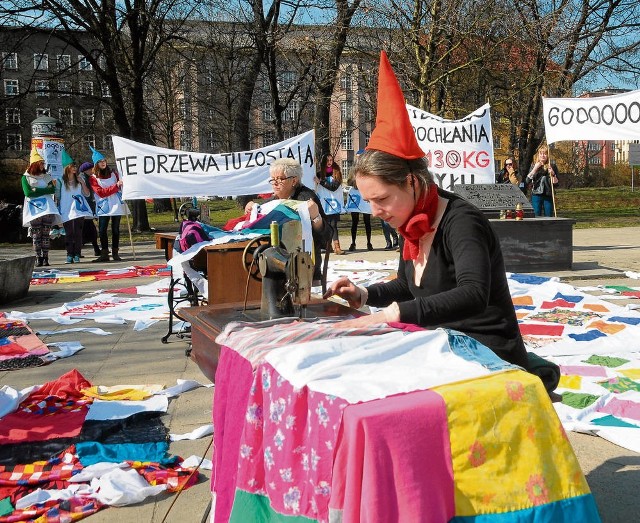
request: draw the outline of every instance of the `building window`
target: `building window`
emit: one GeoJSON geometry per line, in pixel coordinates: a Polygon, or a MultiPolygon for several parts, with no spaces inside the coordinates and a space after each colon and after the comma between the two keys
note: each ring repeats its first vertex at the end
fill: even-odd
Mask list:
{"type": "Polygon", "coordinates": [[[44,54],[34,53],[33,57],[34,63],[34,70],[41,71],[48,71],[49,67],[48,66],[48,54],[44,54]]]}
{"type": "Polygon", "coordinates": [[[209,131],[206,136],[206,148],[211,151],[215,151],[217,148],[217,142],[215,133],[213,131],[209,131]]]}
{"type": "Polygon", "coordinates": [[[180,133],[180,142],[179,146],[180,150],[187,151],[190,149],[191,145],[192,137],[190,132],[186,130],[181,130],[180,133]]]}
{"type": "Polygon", "coordinates": [[[347,160],[342,160],[341,165],[342,173],[343,171],[345,177],[348,176],[349,171],[351,167],[351,165],[349,161],[347,160]]]}
{"type": "Polygon", "coordinates": [[[102,112],[102,119],[104,123],[112,122],[113,118],[113,111],[110,109],[103,109],[102,112]]]}
{"type": "Polygon", "coordinates": [[[589,157],[589,164],[596,165],[600,165],[601,163],[601,159],[599,156],[589,157]]]}
{"type": "Polygon", "coordinates": [[[60,108],[58,113],[59,119],[63,124],[68,125],[73,125],[73,109],[71,108],[60,108]]]}
{"type": "Polygon", "coordinates": [[[110,98],[111,96],[109,85],[101,84],[101,93],[103,98],[110,98]]]}
{"type": "Polygon", "coordinates": [[[371,131],[364,131],[364,146],[366,147],[369,143],[369,141],[371,137],[371,131]]]}
{"type": "Polygon", "coordinates": [[[4,70],[18,70],[18,58],[16,52],[6,53],[8,52],[2,52],[2,66],[4,70]]]}
{"type": "Polygon", "coordinates": [[[353,134],[349,131],[343,131],[341,134],[341,146],[343,150],[349,151],[353,150],[352,135],[353,134]]]}
{"type": "Polygon", "coordinates": [[[6,123],[9,124],[20,124],[21,122],[21,118],[20,109],[18,108],[7,108],[6,111],[6,123]]]}
{"type": "Polygon", "coordinates": [[[353,118],[352,103],[347,101],[344,101],[340,103],[341,111],[341,119],[343,123],[347,122],[351,122],[353,118]]]}
{"type": "Polygon", "coordinates": [[[82,55],[78,55],[78,66],[79,70],[84,71],[90,71],[94,70],[92,65],[87,58],[82,55]]]}
{"type": "Polygon", "coordinates": [[[58,83],[58,96],[61,97],[69,97],[72,91],[72,82],[67,80],[60,80],[58,83]]]}
{"type": "Polygon", "coordinates": [[[493,140],[493,145],[494,149],[500,149],[501,147],[501,137],[496,135],[494,135],[493,140]]]}
{"type": "Polygon", "coordinates": [[[4,79],[4,91],[6,96],[15,96],[19,94],[19,84],[18,80],[14,79],[4,79]]]}
{"type": "Polygon", "coordinates": [[[367,106],[362,109],[363,118],[365,122],[370,122],[374,119],[373,118],[371,107],[367,106]]]}
{"type": "Polygon", "coordinates": [[[36,108],[36,118],[44,116],[48,116],[47,117],[51,116],[51,113],[50,108],[36,108]]]}
{"type": "Polygon", "coordinates": [[[274,119],[273,109],[272,102],[268,101],[263,103],[262,116],[264,122],[272,122],[274,119]]]}
{"type": "Polygon", "coordinates": [[[345,91],[351,91],[352,85],[352,78],[351,74],[346,73],[341,75],[340,80],[340,85],[342,90],[345,91]]]}
{"type": "Polygon", "coordinates": [[[65,71],[71,68],[71,55],[66,54],[68,55],[57,55],[57,63],[58,71],[65,71]]]}
{"type": "Polygon", "coordinates": [[[288,131],[284,131],[283,136],[284,134],[284,139],[287,140],[292,138],[296,136],[296,132],[291,130],[286,130],[288,131]]]}
{"type": "Polygon", "coordinates": [[[20,151],[22,150],[22,135],[18,133],[7,133],[6,140],[7,150],[20,151]]]}
{"type": "Polygon", "coordinates": [[[297,74],[293,71],[283,71],[280,75],[278,88],[284,91],[291,90],[295,86],[297,79],[297,74]]]}
{"type": "Polygon", "coordinates": [[[93,95],[93,82],[91,81],[80,81],[79,84],[79,90],[82,95],[89,95],[89,96],[93,95]]]}
{"type": "Polygon", "coordinates": [[[266,147],[271,145],[274,144],[275,140],[275,133],[272,131],[268,130],[263,133],[263,147],[266,147]]]}
{"type": "Polygon", "coordinates": [[[95,135],[93,134],[88,134],[90,135],[86,135],[82,138],[86,146],[90,146],[95,148],[96,144],[95,135]]]}
{"type": "Polygon", "coordinates": [[[111,148],[113,143],[110,135],[103,135],[102,146],[103,150],[107,150],[111,148]]]}
{"type": "Polygon", "coordinates": [[[35,86],[36,96],[39,97],[48,97],[49,95],[49,81],[47,80],[36,80],[35,82],[35,86]]]}
{"type": "Polygon", "coordinates": [[[282,116],[283,121],[295,121],[297,118],[299,110],[299,102],[294,100],[293,99],[285,109],[282,116]]]}
{"type": "Polygon", "coordinates": [[[81,112],[81,124],[84,125],[90,125],[94,123],[95,119],[95,113],[94,109],[82,109],[81,112]]]}

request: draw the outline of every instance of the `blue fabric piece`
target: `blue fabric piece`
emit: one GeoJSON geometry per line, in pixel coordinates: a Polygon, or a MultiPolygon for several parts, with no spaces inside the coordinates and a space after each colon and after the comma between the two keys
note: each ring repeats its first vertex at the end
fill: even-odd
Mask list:
{"type": "Polygon", "coordinates": [[[560,299],[573,303],[578,303],[584,299],[584,297],[583,296],[579,296],[565,295],[561,293],[557,293],[553,299],[554,300],[560,299]]]}
{"type": "Polygon", "coordinates": [[[509,278],[520,283],[531,284],[541,284],[545,282],[550,280],[550,278],[526,274],[512,273],[509,278]]]}
{"type": "Polygon", "coordinates": [[[601,337],[608,336],[595,328],[584,333],[570,334],[569,333],[569,337],[574,339],[577,341],[589,341],[597,339],[601,337]]]}
{"type": "Polygon", "coordinates": [[[76,451],[80,461],[84,467],[101,462],[108,462],[119,463],[125,461],[161,462],[165,459],[170,445],[166,441],[145,443],[107,444],[103,444],[95,442],[82,442],[76,443],[76,451]]]}
{"type": "Polygon", "coordinates": [[[625,421],[615,416],[611,415],[607,415],[603,417],[590,420],[590,423],[595,425],[602,426],[623,427],[636,428],[640,428],[638,425],[632,424],[625,421]]]}
{"type": "Polygon", "coordinates": [[[476,362],[482,365],[490,371],[498,371],[510,369],[519,369],[521,368],[503,360],[490,349],[478,341],[463,333],[450,329],[443,329],[448,334],[450,346],[454,354],[468,361],[476,362]]]}
{"type": "Polygon", "coordinates": [[[514,307],[516,310],[520,309],[531,310],[535,310],[537,306],[533,305],[516,305],[514,307]]]}
{"type": "Polygon", "coordinates": [[[540,523],[544,522],[563,523],[597,523],[601,521],[594,498],[591,494],[587,494],[540,505],[532,508],[496,514],[486,514],[474,516],[458,516],[451,519],[449,523],[540,523]]]}
{"type": "Polygon", "coordinates": [[[640,323],[640,318],[627,317],[619,316],[615,316],[608,318],[609,323],[610,322],[619,322],[634,325],[639,325],[640,323]]]}

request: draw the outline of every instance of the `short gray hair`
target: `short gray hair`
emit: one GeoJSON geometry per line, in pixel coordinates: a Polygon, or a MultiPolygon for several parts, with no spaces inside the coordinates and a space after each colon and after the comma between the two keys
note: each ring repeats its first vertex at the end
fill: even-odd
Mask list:
{"type": "Polygon", "coordinates": [[[270,175],[277,173],[282,173],[286,177],[296,177],[300,180],[302,177],[303,173],[301,164],[297,160],[290,158],[279,158],[271,164],[269,169],[270,175]]]}

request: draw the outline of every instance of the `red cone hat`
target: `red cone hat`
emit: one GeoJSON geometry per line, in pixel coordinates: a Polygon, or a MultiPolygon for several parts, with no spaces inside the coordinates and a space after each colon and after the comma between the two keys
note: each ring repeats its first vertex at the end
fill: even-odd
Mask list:
{"type": "Polygon", "coordinates": [[[376,125],[373,131],[366,149],[373,149],[389,153],[405,159],[417,159],[425,156],[416,139],[406,107],[404,96],[397,79],[392,69],[385,51],[381,51],[379,70],[376,125]]]}

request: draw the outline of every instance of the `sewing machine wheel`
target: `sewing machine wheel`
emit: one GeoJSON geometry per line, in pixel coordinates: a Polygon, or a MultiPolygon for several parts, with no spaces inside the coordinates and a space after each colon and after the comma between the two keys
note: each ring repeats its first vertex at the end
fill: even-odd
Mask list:
{"type": "Polygon", "coordinates": [[[187,217],[188,212],[193,206],[192,202],[184,202],[179,208],[178,213],[179,217],[184,221],[187,217]]]}
{"type": "Polygon", "coordinates": [[[244,270],[249,273],[251,277],[257,281],[262,281],[262,276],[259,270],[257,260],[259,253],[271,246],[270,237],[268,234],[252,239],[245,247],[242,258],[242,262],[244,270]]]}

